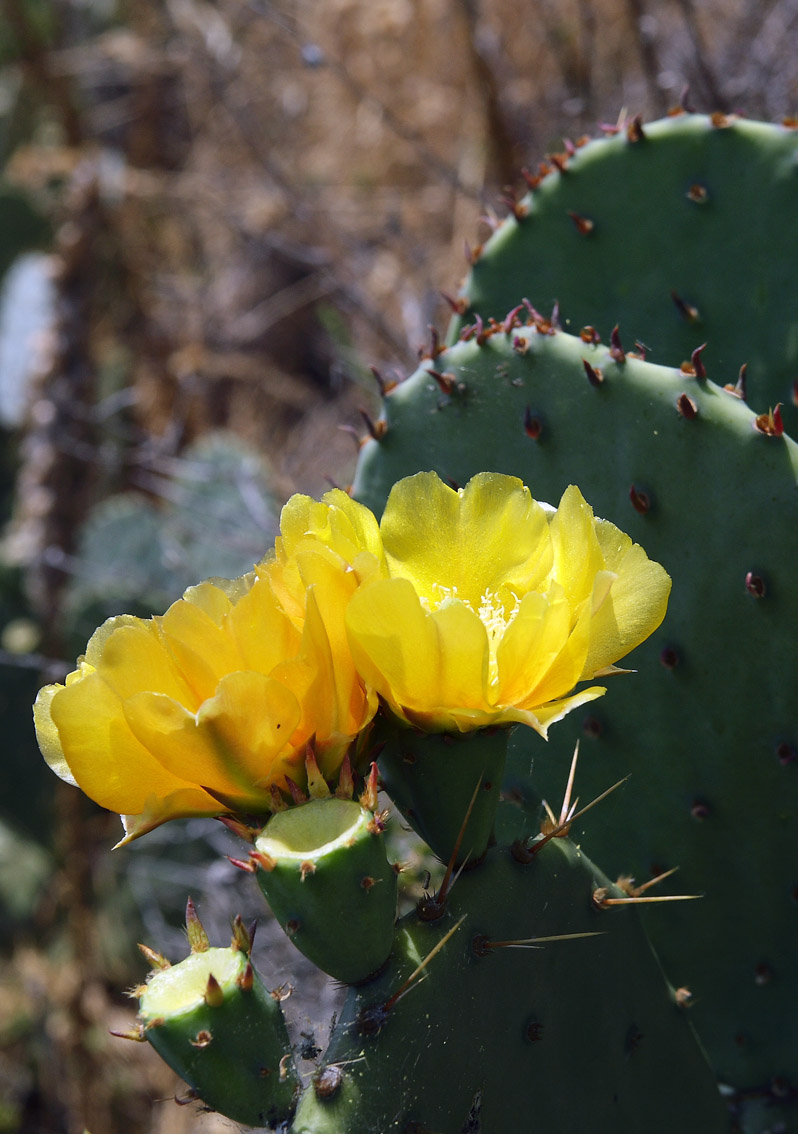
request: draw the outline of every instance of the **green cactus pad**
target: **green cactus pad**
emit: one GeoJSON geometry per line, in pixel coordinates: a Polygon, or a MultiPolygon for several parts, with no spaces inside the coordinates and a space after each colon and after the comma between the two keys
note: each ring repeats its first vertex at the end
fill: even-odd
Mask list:
{"type": "Polygon", "coordinates": [[[707,371],[718,384],[735,383],[740,365],[747,364],[748,401],[760,414],[781,401],[787,430],[798,435],[798,411],[793,403],[793,383],[798,373],[798,312],[793,299],[798,286],[798,130],[718,115],[682,114],[592,141],[550,163],[538,186],[519,202],[520,221],[511,213],[480,251],[462,293],[467,312],[452,325],[451,338],[476,316],[501,318],[525,296],[546,315],[558,303],[563,327],[575,335],[587,324],[595,327],[606,343],[617,323],[627,350],[638,339],[647,345],[655,362],[679,366],[702,343],[707,371]]]}
{"type": "Polygon", "coordinates": [[[385,788],[406,819],[442,861],[447,863],[456,849],[455,866],[467,859],[473,864],[481,858],[492,839],[495,814],[504,771],[510,730],[506,728],[482,729],[460,734],[425,734],[411,728],[386,725],[378,733],[388,741],[379,758],[379,766],[385,788]]]}
{"type": "Polygon", "coordinates": [[[313,1087],[302,1096],[291,1134],[400,1134],[522,1131],[611,1131],[616,1134],[720,1133],[728,1129],[726,1113],[707,1062],[652,953],[633,909],[597,910],[591,899],[595,888],[609,883],[568,840],[555,840],[526,866],[514,860],[507,847],[493,847],[480,867],[461,876],[452,891],[448,910],[441,922],[425,923],[413,912],[401,920],[389,969],[372,984],[350,994],[313,1087]],[[465,914],[465,919],[430,961],[418,986],[412,985],[391,1004],[408,976],[465,914]],[[533,948],[499,946],[499,942],[573,933],[600,934],[576,940],[548,941],[533,948]]]}
{"type": "Polygon", "coordinates": [[[274,814],[256,841],[255,861],[261,866],[257,873],[258,882],[277,920],[298,948],[321,969],[344,983],[362,982],[383,965],[392,947],[397,899],[397,873],[386,858],[381,819],[355,801],[331,798],[313,800],[274,814]]]}
{"type": "Polygon", "coordinates": [[[710,382],[631,358],[616,362],[608,351],[567,335],[511,327],[509,333],[479,333],[436,357],[435,369],[453,377],[447,395],[425,365],[384,400],[384,437],[363,447],[353,493],[379,513],[394,481],[426,467],[461,485],[482,469],[519,475],[537,498],[556,504],[568,483],[577,483],[597,514],[614,522],[668,569],[675,583],[664,626],[628,660],[640,672],[612,679],[605,697],[556,726],[547,745],[525,729],[511,740],[510,766],[522,787],[531,770],[537,791],[552,800],[562,791],[576,735],[585,737],[577,787],[584,801],[632,771],[633,804],[625,808],[617,796],[592,814],[591,849],[606,870],[646,880],[651,872],[680,865],[680,889],[707,897],[665,917],[658,909],[647,918],[649,933],[670,977],[694,993],[693,1019],[721,1080],[741,1089],[766,1090],[771,1080],[793,1082],[798,1059],[798,965],[794,943],[798,927],[796,848],[798,844],[798,779],[796,699],[798,664],[793,631],[798,624],[798,446],[786,436],[765,436],[752,428],[754,416],[742,402],[710,382]]]}
{"type": "Polygon", "coordinates": [[[251,966],[246,954],[235,949],[212,948],[191,954],[177,965],[154,972],[141,994],[139,1016],[146,1037],[162,1058],[194,1089],[203,1102],[236,1121],[253,1126],[273,1128],[291,1115],[298,1084],[282,1010],[251,966]]]}

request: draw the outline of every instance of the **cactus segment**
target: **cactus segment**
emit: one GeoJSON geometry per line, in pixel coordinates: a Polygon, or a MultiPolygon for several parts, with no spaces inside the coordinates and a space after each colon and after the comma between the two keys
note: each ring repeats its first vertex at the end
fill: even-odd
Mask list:
{"type": "Polygon", "coordinates": [[[612,1131],[616,1134],[726,1132],[728,1119],[712,1074],[685,1015],[675,1002],[633,910],[597,911],[590,897],[597,886],[610,883],[569,840],[552,841],[529,866],[515,861],[507,847],[491,847],[480,869],[463,873],[451,893],[447,914],[438,922],[423,922],[414,911],[400,921],[389,969],[369,985],[350,994],[313,1087],[301,1098],[291,1134],[408,1134],[419,1131],[458,1134],[465,1130],[612,1131]],[[452,934],[418,979],[402,993],[402,984],[447,933],[452,934]],[[529,948],[517,940],[586,933],[584,940],[550,940],[529,948]]]}
{"type": "Polygon", "coordinates": [[[257,880],[275,916],[296,947],[324,971],[346,984],[365,980],[385,963],[392,946],[396,914],[397,873],[385,856],[383,817],[349,799],[316,799],[274,814],[258,837],[252,857],[258,867],[257,880]]]}
{"type": "Polygon", "coordinates": [[[247,954],[236,948],[209,948],[191,954],[180,963],[154,972],[141,993],[139,1017],[146,1038],[165,1061],[188,1083],[206,1105],[245,1125],[273,1128],[291,1116],[298,1084],[282,1010],[251,965],[247,954]]]}
{"type": "Polygon", "coordinates": [[[700,343],[706,343],[705,366],[718,385],[734,384],[741,365],[747,364],[749,402],[761,414],[783,402],[785,426],[794,438],[798,433],[798,408],[793,404],[792,389],[798,366],[798,318],[793,300],[798,283],[798,227],[794,223],[798,177],[798,130],[785,126],[695,114],[683,114],[646,124],[639,138],[625,130],[586,143],[549,169],[484,245],[458,298],[463,314],[453,319],[450,342],[476,317],[501,319],[523,296],[544,313],[558,303],[562,326],[573,334],[590,324],[606,342],[617,323],[629,348],[636,339],[646,344],[654,361],[679,367],[700,343]]]}
{"type": "Polygon", "coordinates": [[[584,736],[579,796],[590,799],[631,771],[636,803],[628,816],[616,796],[591,814],[591,849],[608,872],[645,877],[679,864],[681,890],[707,896],[669,911],[654,906],[645,921],[667,972],[695,993],[692,1019],[722,1081],[740,1090],[763,1090],[771,1080],[792,1082],[798,1062],[798,971],[794,940],[798,795],[795,698],[798,662],[791,628],[798,626],[798,446],[786,435],[768,436],[754,429],[755,413],[713,382],[626,356],[622,362],[608,349],[559,332],[517,326],[517,317],[507,332],[488,330],[439,354],[434,365],[455,377],[452,395],[443,395],[425,365],[384,398],[384,437],[363,447],[353,492],[378,513],[394,481],[425,467],[460,485],[484,468],[519,476],[539,500],[557,501],[568,483],[577,483],[597,514],[615,523],[664,565],[674,581],[668,615],[661,629],[632,655],[635,676],[612,678],[603,700],[558,725],[547,745],[522,728],[511,738],[506,787],[524,786],[531,772],[537,792],[551,799],[559,793],[577,733],[584,736]],[[696,403],[692,420],[676,408],[683,393],[696,403]],[[604,377],[595,388],[587,378],[584,360],[604,377]],[[534,438],[526,426],[531,416],[542,426],[534,438]]]}
{"type": "Polygon", "coordinates": [[[388,739],[378,761],[385,788],[406,819],[442,861],[449,862],[454,854],[454,866],[467,859],[472,865],[480,860],[492,839],[495,815],[503,776],[510,728],[483,729],[465,733],[424,733],[398,726],[384,729],[388,739]]]}

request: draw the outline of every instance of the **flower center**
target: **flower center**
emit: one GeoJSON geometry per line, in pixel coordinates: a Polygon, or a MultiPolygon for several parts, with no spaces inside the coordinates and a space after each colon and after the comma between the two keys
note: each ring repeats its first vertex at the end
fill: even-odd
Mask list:
{"type": "Polygon", "coordinates": [[[435,582],[433,589],[440,597],[434,605],[426,596],[420,596],[420,600],[425,609],[429,611],[442,607],[454,602],[460,602],[478,615],[487,632],[489,647],[489,681],[492,686],[498,683],[497,649],[505,632],[516,616],[520,607],[520,597],[510,590],[513,604],[510,610],[495,591],[488,589],[482,594],[478,609],[467,599],[459,596],[456,584],[450,587],[435,582]]]}

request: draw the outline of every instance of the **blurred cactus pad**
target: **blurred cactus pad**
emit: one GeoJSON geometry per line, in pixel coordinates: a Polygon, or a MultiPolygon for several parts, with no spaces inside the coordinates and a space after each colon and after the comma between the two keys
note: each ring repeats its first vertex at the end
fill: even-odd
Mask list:
{"type": "Polygon", "coordinates": [[[798,356],[798,227],[798,134],[791,124],[775,126],[722,116],[677,115],[648,125],[636,119],[547,159],[486,244],[474,252],[445,348],[435,339],[415,374],[385,392],[382,417],[362,449],[353,494],[379,514],[395,480],[425,468],[458,485],[485,469],[517,475],[538,499],[556,503],[569,482],[577,484],[596,512],[631,534],[674,578],[669,613],[661,629],[630,658],[637,675],[612,682],[606,697],[556,727],[547,746],[523,729],[515,734],[505,789],[518,802],[527,798],[530,782],[541,797],[558,797],[576,737],[583,737],[579,795],[587,800],[630,772],[630,782],[584,821],[585,849],[608,875],[644,879],[679,866],[680,892],[704,895],[701,901],[650,907],[644,923],[670,980],[692,992],[691,1017],[721,1083],[736,1091],[743,1130],[795,1129],[798,1055],[798,693],[798,573],[798,450],[793,386],[798,356]]]}
{"type": "Polygon", "coordinates": [[[251,568],[273,542],[279,518],[271,471],[264,459],[232,435],[217,433],[204,436],[177,457],[165,461],[153,482],[151,495],[129,492],[110,497],[93,508],[82,528],[65,603],[68,636],[77,653],[98,624],[116,613],[131,612],[144,617],[165,608],[199,578],[234,577],[251,568]]]}

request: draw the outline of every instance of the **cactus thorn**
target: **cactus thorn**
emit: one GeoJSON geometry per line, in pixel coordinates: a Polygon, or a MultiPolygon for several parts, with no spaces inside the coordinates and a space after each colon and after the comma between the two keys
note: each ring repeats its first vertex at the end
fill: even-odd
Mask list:
{"type": "Polygon", "coordinates": [[[780,764],[784,767],[786,767],[795,762],[798,757],[798,749],[793,745],[785,741],[781,741],[776,747],[776,755],[780,764]]]}
{"type": "Polygon", "coordinates": [[[153,969],[161,970],[165,970],[172,967],[171,963],[165,956],[142,943],[138,943],[138,947],[141,952],[153,969]]]}
{"type": "Polygon", "coordinates": [[[690,88],[689,84],[685,84],[681,92],[679,102],[679,112],[694,113],[694,106],[690,97],[690,88]]]}
{"type": "Polygon", "coordinates": [[[463,316],[468,309],[469,304],[467,298],[463,297],[455,298],[446,292],[442,291],[440,293],[442,297],[451,309],[454,315],[459,316],[463,316]]]}
{"type": "Polygon", "coordinates": [[[348,424],[342,424],[338,426],[338,430],[347,434],[353,437],[357,450],[359,451],[362,445],[362,440],[357,430],[352,426],[348,424]]]}
{"type": "Polygon", "coordinates": [[[174,1103],[180,1107],[189,1105],[196,1101],[199,1097],[199,1093],[193,1088],[189,1088],[184,1095],[180,1096],[174,1095],[174,1103]]]}
{"type": "Polygon", "coordinates": [[[630,353],[636,358],[642,361],[646,360],[649,348],[639,340],[635,340],[635,351],[630,353]]]}
{"type": "Polygon", "coordinates": [[[294,987],[288,982],[285,983],[270,991],[269,993],[272,999],[278,1004],[289,999],[294,991],[294,987]]]}
{"type": "Polygon", "coordinates": [[[728,384],[724,385],[723,390],[745,402],[747,396],[746,389],[747,364],[743,363],[740,368],[737,381],[735,385],[728,384]]]}
{"type": "Polygon", "coordinates": [[[539,417],[534,417],[528,404],[525,409],[524,418],[524,429],[527,436],[533,440],[538,440],[542,434],[543,426],[539,417]]]}
{"type": "Polygon", "coordinates": [[[451,395],[457,389],[463,389],[462,384],[458,385],[455,375],[450,372],[441,372],[430,367],[426,372],[435,380],[444,395],[451,395]]]}
{"type": "Polygon", "coordinates": [[[429,324],[427,329],[430,335],[430,342],[429,357],[433,360],[446,349],[440,343],[439,334],[435,325],[429,324]]]}
{"type": "Polygon", "coordinates": [[[475,341],[479,347],[485,344],[487,335],[481,315],[476,312],[475,319],[475,341]]]}
{"type": "Polygon", "coordinates": [[[259,831],[234,815],[220,815],[215,817],[234,834],[247,842],[253,844],[259,831]]]}
{"type": "Polygon", "coordinates": [[[196,907],[191,897],[188,897],[186,907],[186,930],[191,952],[196,953],[206,952],[210,947],[210,941],[197,913],[196,907]]]}
{"type": "Polygon", "coordinates": [[[398,383],[395,379],[385,379],[376,366],[370,364],[369,370],[377,383],[381,397],[384,397],[397,387],[398,383]]]}
{"type": "Polygon", "coordinates": [[[595,327],[590,325],[583,327],[580,331],[580,338],[584,343],[596,345],[601,342],[600,336],[595,327]]]}
{"type": "Polygon", "coordinates": [[[249,853],[255,869],[259,868],[269,872],[273,871],[277,864],[277,860],[261,851],[255,850],[251,850],[249,853]]]}
{"type": "Polygon", "coordinates": [[[595,936],[604,935],[604,931],[589,931],[564,934],[560,934],[505,941],[493,941],[481,935],[475,938],[472,944],[475,953],[480,956],[487,956],[491,950],[503,948],[539,948],[543,943],[592,937],[595,936]]]}
{"type": "Polygon", "coordinates": [[[646,136],[643,127],[641,114],[636,114],[627,125],[626,130],[627,140],[631,143],[637,143],[645,140],[646,136]]]}
{"type": "Polygon", "coordinates": [[[303,883],[309,875],[315,874],[316,870],[316,864],[311,860],[305,860],[300,865],[300,878],[303,883]]]}
{"type": "Polygon", "coordinates": [[[704,343],[692,351],[691,358],[691,364],[695,375],[699,380],[706,379],[706,371],[701,356],[702,352],[706,349],[707,343],[704,343]]]}
{"type": "Polygon", "coordinates": [[[621,364],[625,362],[626,356],[621,341],[619,329],[619,325],[616,323],[611,332],[610,343],[611,343],[609,352],[611,357],[616,363],[621,364]]]}
{"type": "Polygon", "coordinates": [[[784,432],[784,426],[781,411],[781,403],[778,403],[775,407],[769,410],[768,413],[759,415],[754,419],[753,424],[754,429],[768,436],[781,437],[784,432]]]}
{"type": "Polygon", "coordinates": [[[109,1034],[115,1037],[124,1039],[139,1043],[146,1042],[145,1030],[143,1024],[137,1024],[134,1028],[124,1031],[120,1031],[109,1029],[109,1034]]]}
{"type": "Polygon", "coordinates": [[[626,896],[621,898],[609,896],[609,891],[607,887],[600,887],[593,891],[592,900],[597,909],[602,910],[616,906],[662,902],[694,900],[702,897],[704,895],[668,895],[646,896],[626,896]]]}
{"type": "Polygon", "coordinates": [[[745,585],[747,592],[755,598],[760,599],[764,597],[767,589],[764,579],[760,576],[750,571],[745,575],[745,585]]]}
{"type": "Polygon", "coordinates": [[[519,314],[523,308],[524,304],[519,304],[508,313],[503,321],[502,328],[505,334],[508,335],[517,327],[521,325],[519,314]]]}
{"type": "Polygon", "coordinates": [[[577,231],[581,235],[586,236],[591,234],[595,227],[594,221],[587,217],[579,214],[572,210],[568,210],[568,214],[572,221],[577,231]]]}
{"type": "Polygon", "coordinates": [[[690,323],[695,323],[699,321],[700,317],[699,311],[696,307],[689,304],[672,288],[670,294],[675,305],[680,314],[690,323]]]}
{"type": "MultiPolygon", "coordinates": [[[[559,825],[547,830],[543,830],[540,837],[536,837],[535,841],[525,840],[518,840],[513,844],[511,849],[514,858],[525,864],[530,863],[536,854],[553,838],[567,836],[573,823],[602,801],[630,778],[630,773],[611,786],[578,811],[567,815],[566,820],[559,825]]],[[[552,812],[547,807],[549,822],[544,821],[544,827],[549,827],[554,818],[552,812]]]]}
{"type": "Polygon", "coordinates": [[[480,789],[483,783],[484,776],[480,775],[467,808],[451,853],[441,885],[434,896],[423,898],[418,904],[417,909],[420,917],[427,921],[435,920],[444,914],[446,901],[453,885],[463,868],[470,854],[470,849],[454,879],[452,877],[455,865],[470,817],[480,789]]]}
{"type": "Polygon", "coordinates": [[[698,406],[694,399],[690,398],[687,394],[683,392],[679,396],[676,403],[677,410],[682,417],[689,421],[694,420],[698,413],[698,406]]]}
{"type": "Polygon", "coordinates": [[[679,867],[677,866],[662,873],[657,874],[645,883],[639,886],[634,886],[634,879],[629,876],[622,877],[617,880],[616,885],[626,893],[629,897],[638,897],[652,887],[658,884],[678,871],[679,867]]]}
{"type": "Polygon", "coordinates": [[[378,802],[378,771],[376,762],[372,761],[369,774],[365,782],[364,790],[360,796],[359,801],[362,807],[376,813],[378,802]]]}
{"type": "Polygon", "coordinates": [[[476,256],[469,242],[466,238],[464,241],[464,254],[466,261],[469,266],[473,266],[476,260],[476,256]]]}
{"type": "Polygon", "coordinates": [[[207,1028],[199,1031],[194,1039],[190,1039],[189,1042],[193,1047],[200,1049],[208,1047],[212,1041],[212,1034],[207,1028]]]}
{"type": "Polygon", "coordinates": [[[204,1000],[209,1007],[216,1008],[221,1007],[224,1002],[224,992],[218,981],[211,972],[209,973],[204,994],[204,1000]]]}
{"type": "Polygon", "coordinates": [[[729,115],[719,111],[715,111],[710,116],[711,125],[717,129],[724,129],[730,127],[733,123],[735,119],[736,115],[729,115]]]}
{"type": "Polygon", "coordinates": [[[369,413],[365,408],[359,407],[359,413],[372,439],[379,442],[385,435],[387,431],[387,426],[384,420],[379,420],[375,422],[369,413]]]}
{"type": "Polygon", "coordinates": [[[646,514],[650,511],[651,505],[651,501],[649,495],[632,484],[629,495],[632,504],[636,511],[642,515],[646,514]]]}
{"type": "Polygon", "coordinates": [[[595,368],[589,363],[587,359],[582,359],[585,373],[591,385],[597,388],[600,387],[604,380],[603,372],[599,368],[595,368]]]}
{"type": "Polygon", "coordinates": [[[708,198],[708,192],[705,186],[699,183],[691,185],[686,195],[689,200],[697,204],[703,204],[707,202],[708,198]]]}
{"type": "Polygon", "coordinates": [[[467,915],[464,914],[436,944],[400,987],[382,1006],[383,1011],[386,1015],[404,995],[419,983],[424,971],[432,960],[442,949],[464,922],[467,915]]]}
{"type": "Polygon", "coordinates": [[[251,860],[243,860],[230,856],[226,856],[229,862],[235,867],[245,872],[254,873],[257,868],[251,860]]]}
{"type": "Polygon", "coordinates": [[[254,983],[254,972],[252,964],[248,962],[244,970],[236,978],[236,984],[242,992],[248,992],[252,990],[254,983]]]}
{"type": "Polygon", "coordinates": [[[674,999],[677,1006],[681,1008],[691,1007],[693,999],[693,995],[689,988],[685,986],[681,986],[674,991],[674,999]]]}

